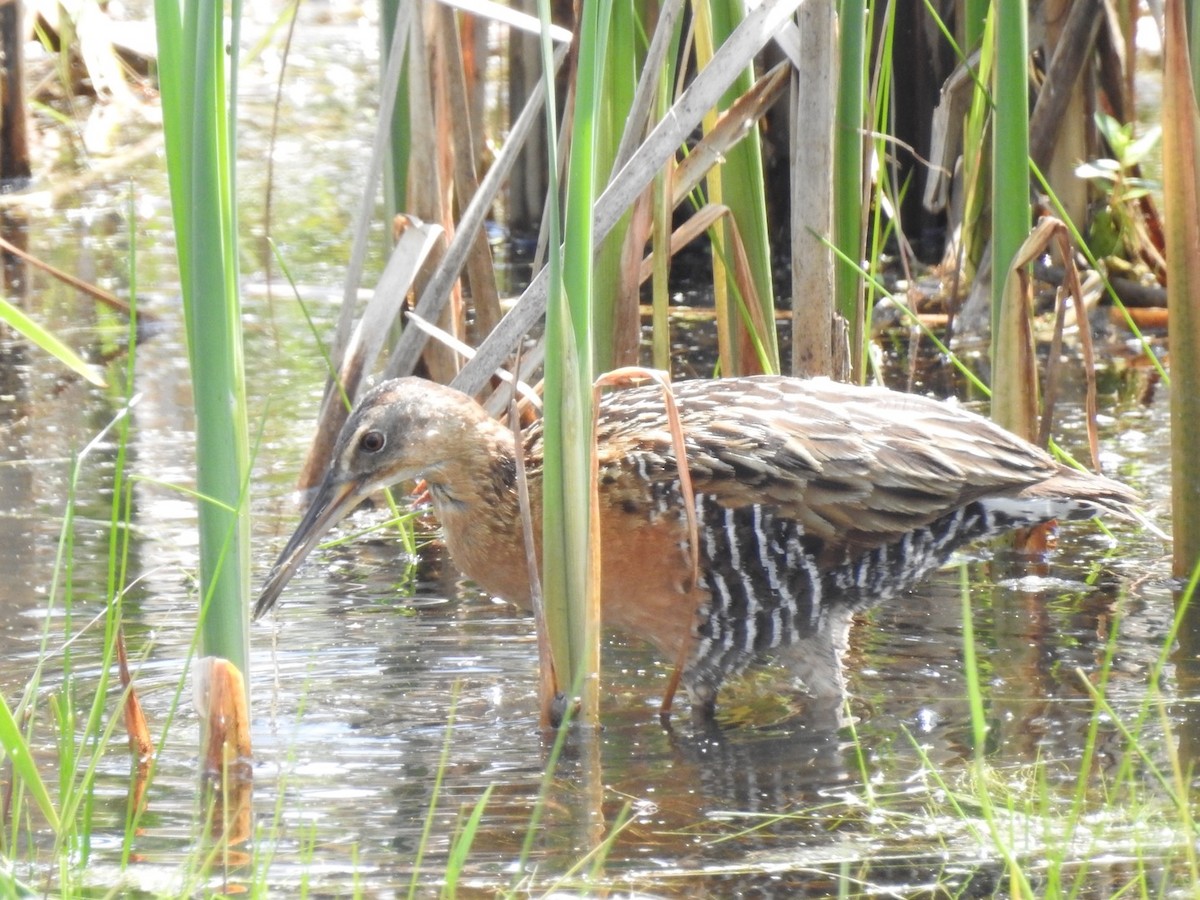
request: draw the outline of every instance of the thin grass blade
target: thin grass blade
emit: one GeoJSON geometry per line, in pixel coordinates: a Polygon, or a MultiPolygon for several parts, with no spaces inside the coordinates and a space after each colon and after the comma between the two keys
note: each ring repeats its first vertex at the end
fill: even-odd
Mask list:
{"type": "Polygon", "coordinates": [[[5,698],[0,694],[0,743],[3,747],[14,772],[32,796],[53,832],[59,833],[61,826],[57,811],[37,768],[29,747],[19,727],[5,698]]]}

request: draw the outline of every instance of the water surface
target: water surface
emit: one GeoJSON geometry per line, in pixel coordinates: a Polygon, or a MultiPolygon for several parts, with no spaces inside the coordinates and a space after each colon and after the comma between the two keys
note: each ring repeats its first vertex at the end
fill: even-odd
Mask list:
{"type": "MultiPolygon", "coordinates": [[[[988,759],[1001,781],[1041,771],[1050,805],[1068,807],[1094,710],[1082,679],[1099,680],[1114,637],[1106,697],[1122,722],[1135,718],[1173,618],[1163,544],[1122,522],[1111,539],[1089,524],[1064,531],[1052,557],[1035,565],[976,548],[909,594],[863,616],[852,638],[850,685],[855,727],[839,729],[806,714],[804,699],[774,669],[757,670],[725,691],[718,728],[696,728],[682,708],[669,729],[656,713],[671,668],[643,645],[614,635],[605,643],[603,730],[572,735],[550,780],[542,783],[553,738],[537,728],[534,630],[529,617],[464,585],[434,543],[412,560],[386,532],[314,554],[252,639],[255,865],[230,870],[231,883],[258,881],[273,895],[407,894],[414,875],[421,894],[437,893],[455,833],[486,790],[492,791],[463,873],[463,889],[484,894],[511,884],[535,893],[580,883],[570,871],[624,815],[628,818],[594,877],[615,889],[668,896],[913,894],[938,881],[967,896],[988,895],[1004,883],[1002,861],[981,834],[975,810],[947,818],[934,801],[969,786],[975,749],[963,662],[962,590],[967,589],[985,692],[988,759]],[[539,819],[525,871],[516,869],[536,808],[539,819]]],[[[68,691],[85,702],[98,677],[100,634],[93,622],[107,603],[109,523],[118,450],[112,433],[93,443],[122,407],[120,391],[83,386],[21,341],[3,337],[0,355],[0,690],[15,703],[41,658],[38,761],[48,779],[56,764],[45,702],[68,691]],[[68,578],[61,577],[50,609],[72,461],[91,445],[80,466],[68,578]]],[[[138,349],[126,466],[135,477],[124,618],[139,691],[156,738],[175,705],[194,630],[196,543],[194,504],[167,484],[192,485],[192,411],[159,160],[133,186],[141,309],[150,321],[138,349]]],[[[321,46],[303,47],[309,72],[290,96],[299,132],[286,131],[276,149],[276,234],[320,326],[329,333],[347,252],[346,228],[365,161],[367,87],[328,70],[329,56],[367,67],[374,51],[356,24],[332,23],[321,46]],[[314,161],[303,140],[320,133],[330,151],[314,161]]],[[[246,333],[252,418],[263,433],[253,483],[255,572],[261,580],[301,513],[294,486],[322,389],[322,364],[299,309],[253,258],[246,260],[246,333]]],[[[165,737],[131,866],[119,871],[130,762],[119,740],[105,756],[98,783],[87,872],[99,887],[123,878],[145,894],[177,894],[197,850],[197,719],[185,697],[165,737]]],[[[33,211],[10,225],[31,247],[69,271],[88,271],[118,290],[128,283],[127,187],[90,190],[71,209],[33,211]]],[[[1144,492],[1149,516],[1168,528],[1167,394],[1139,403],[1134,375],[1114,375],[1106,381],[1101,443],[1106,470],[1144,492]]],[[[31,270],[20,283],[32,311],[74,345],[108,357],[114,385],[125,362],[125,323],[31,270]]],[[[1177,836],[1145,834],[1120,845],[1099,827],[1078,837],[1079,865],[1096,858],[1083,893],[1101,897],[1133,870],[1132,855],[1163,856],[1163,889],[1179,887],[1177,836]]],[[[1095,785],[1129,762],[1153,792],[1148,760],[1131,756],[1116,722],[1106,716],[1095,740],[1095,785]]],[[[1164,726],[1187,730],[1188,717],[1175,705],[1176,718],[1152,721],[1144,735],[1155,765],[1166,766],[1164,726]]],[[[1033,880],[1044,866],[1040,835],[1013,826],[1033,880]]],[[[1082,447],[1078,396],[1064,400],[1062,442],[1082,447]]],[[[267,59],[247,82],[253,108],[273,76],[267,59]]],[[[262,167],[244,165],[243,190],[261,197],[262,167]]],[[[267,146],[252,129],[243,143],[251,160],[267,146]]],[[[1176,700],[1175,669],[1167,666],[1161,687],[1176,700]]],[[[347,522],[345,533],[380,517],[368,511],[347,522]]]]}

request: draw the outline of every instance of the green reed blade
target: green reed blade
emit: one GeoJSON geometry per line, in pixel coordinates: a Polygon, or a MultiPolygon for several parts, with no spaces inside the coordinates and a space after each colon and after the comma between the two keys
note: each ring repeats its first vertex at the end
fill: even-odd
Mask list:
{"type": "Polygon", "coordinates": [[[60,828],[60,821],[53,802],[38,771],[27,742],[4,697],[0,694],[0,743],[15,774],[30,793],[53,831],[58,834],[60,828]]]}
{"type": "Polygon", "coordinates": [[[204,654],[228,658],[245,674],[248,660],[249,520],[243,497],[250,462],[243,365],[234,172],[236,153],[234,111],[241,2],[232,3],[227,33],[222,8],[209,3],[156,0],[165,142],[196,411],[197,492],[218,502],[199,504],[201,597],[210,598],[202,621],[204,654]]]}
{"type": "MultiPolygon", "coordinates": [[[[863,256],[863,186],[865,83],[865,3],[861,0],[841,0],[839,16],[839,82],[834,125],[834,155],[833,244],[845,258],[858,262],[863,256]]],[[[867,338],[862,284],[854,267],[835,259],[835,308],[848,324],[850,340],[852,380],[860,381],[864,374],[865,342],[867,338]]]]}
{"type": "Polygon", "coordinates": [[[4,298],[0,296],[0,322],[5,322],[23,336],[95,385],[104,386],[104,379],[96,367],[86,362],[54,335],[4,298]]]}
{"type": "Polygon", "coordinates": [[[992,145],[992,247],[992,293],[993,359],[996,354],[1001,305],[1005,294],[1005,275],[1030,231],[1031,220],[1029,156],[1028,47],[1027,9],[1024,3],[1000,3],[996,7],[994,91],[995,109],[992,145]]]}

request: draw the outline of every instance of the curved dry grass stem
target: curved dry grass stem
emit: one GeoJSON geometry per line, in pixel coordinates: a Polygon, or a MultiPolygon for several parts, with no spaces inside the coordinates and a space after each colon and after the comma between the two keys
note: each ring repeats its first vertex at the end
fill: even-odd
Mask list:
{"type": "MultiPolygon", "coordinates": [[[[1097,422],[1097,385],[1094,347],[1078,271],[1074,263],[1073,246],[1065,223],[1055,220],[1057,224],[1053,236],[1058,248],[1060,258],[1066,261],[1065,272],[1066,286],[1074,306],[1083,359],[1086,391],[1085,396],[1086,429],[1093,471],[1100,472],[1099,444],[1097,422]]],[[[1043,426],[1048,435],[1048,424],[1043,426]]],[[[1051,364],[1056,360],[1052,355],[1051,364]]]]}
{"type": "Polygon", "coordinates": [[[514,399],[508,410],[509,425],[514,437],[514,450],[516,457],[516,482],[521,513],[522,536],[530,582],[530,596],[536,623],[536,639],[539,668],[539,707],[540,725],[544,728],[551,726],[554,703],[561,691],[548,636],[539,569],[539,563],[524,455],[524,445],[521,433],[519,405],[514,399]]]}
{"type": "MultiPolygon", "coordinates": [[[[599,392],[601,388],[611,386],[630,386],[648,380],[656,382],[663,390],[664,405],[675,451],[680,488],[688,530],[689,558],[691,569],[691,589],[699,604],[699,594],[695,592],[699,579],[699,545],[694,493],[687,462],[686,444],[670,382],[669,372],[641,367],[624,367],[601,375],[594,383],[596,395],[593,407],[595,416],[599,408],[599,392]]],[[[693,626],[698,608],[684,619],[687,630],[681,643],[672,674],[660,705],[660,716],[664,722],[669,718],[674,698],[681,680],[683,671],[694,644],[693,626]]],[[[593,445],[593,473],[596,472],[596,451],[593,445]]]]}
{"type": "MultiPolygon", "coordinates": [[[[1056,396],[1058,359],[1066,313],[1065,295],[1069,295],[1074,306],[1083,359],[1086,393],[1085,406],[1088,441],[1093,470],[1099,471],[1099,453],[1096,421],[1097,409],[1094,348],[1083,297],[1083,291],[1074,259],[1073,246],[1069,230],[1063,221],[1053,216],[1043,216],[1024,243],[1013,261],[1011,272],[1017,275],[1021,294],[1027,293],[1030,276],[1026,268],[1055,247],[1064,263],[1063,285],[1057,298],[1056,322],[1046,369],[1046,380],[1042,410],[1035,441],[1041,446],[1048,446],[1056,396]]],[[[996,390],[1023,390],[1023,377],[1018,385],[1008,385],[997,379],[996,390]]]]}
{"type": "MultiPolygon", "coordinates": [[[[57,280],[89,296],[109,308],[127,316],[131,314],[130,304],[109,291],[92,284],[41,259],[0,236],[0,249],[45,272],[57,280]]],[[[155,321],[157,317],[150,313],[138,310],[138,318],[144,321],[155,321]]]]}

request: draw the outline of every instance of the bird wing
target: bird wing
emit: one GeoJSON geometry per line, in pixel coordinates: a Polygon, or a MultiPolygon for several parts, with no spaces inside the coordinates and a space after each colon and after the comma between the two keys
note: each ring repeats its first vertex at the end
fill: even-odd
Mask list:
{"type": "MultiPolygon", "coordinates": [[[[1060,467],[1049,456],[986,419],[949,404],[883,389],[849,386],[822,379],[803,381],[765,377],[676,384],[676,399],[687,446],[688,466],[695,490],[726,506],[767,505],[786,518],[799,521],[805,532],[829,544],[852,545],[860,549],[887,543],[980,497],[1016,493],[1055,475],[1060,467]]],[[[616,393],[606,400],[599,427],[601,482],[663,484],[678,479],[674,451],[658,389],[636,389],[616,393]]]]}

